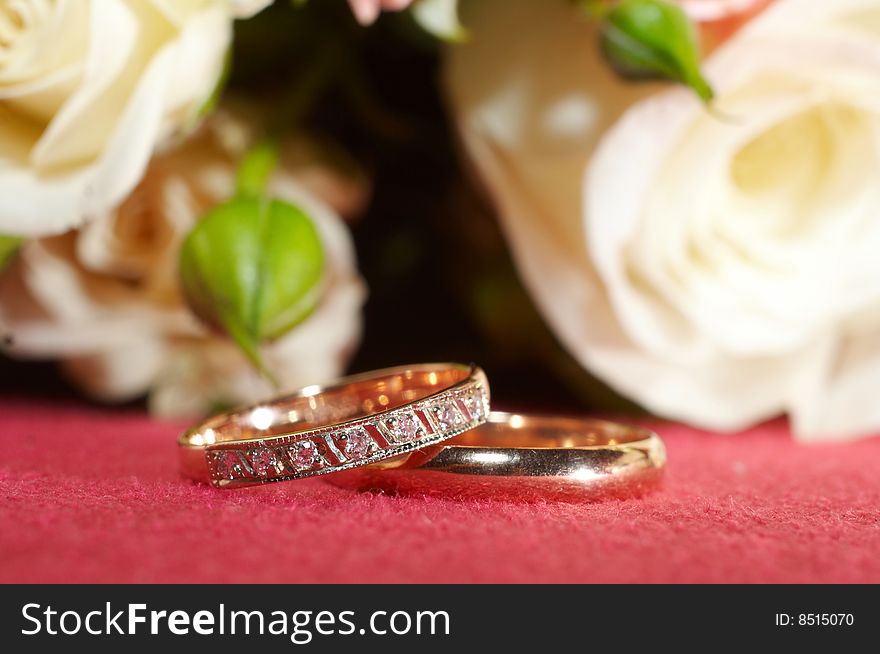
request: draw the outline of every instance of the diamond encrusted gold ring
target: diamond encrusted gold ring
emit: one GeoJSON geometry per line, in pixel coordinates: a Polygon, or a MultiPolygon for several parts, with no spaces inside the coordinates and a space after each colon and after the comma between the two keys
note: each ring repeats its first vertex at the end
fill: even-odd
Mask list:
{"type": "Polygon", "coordinates": [[[373,463],[441,442],[484,423],[489,413],[489,387],[485,374],[477,366],[443,363],[413,365],[386,369],[345,378],[326,386],[310,386],[288,395],[255,405],[214,416],[182,434],[179,440],[182,470],[187,477],[219,487],[230,488],[288,480],[331,473],[373,463]]]}

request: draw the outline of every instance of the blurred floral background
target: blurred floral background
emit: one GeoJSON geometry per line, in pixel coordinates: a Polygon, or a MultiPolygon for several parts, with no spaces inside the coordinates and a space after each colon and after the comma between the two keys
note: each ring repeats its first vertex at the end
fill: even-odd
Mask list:
{"type": "Polygon", "coordinates": [[[189,417],[358,370],[429,360],[475,360],[488,369],[497,403],[556,411],[649,412],[719,431],[735,430],[778,415],[788,415],[797,439],[848,439],[880,431],[880,226],[880,0],[350,0],[187,0],[9,0],[0,4],[0,319],[2,393],[57,398],[78,394],[109,406],[143,402],[156,417],[189,417]]]}

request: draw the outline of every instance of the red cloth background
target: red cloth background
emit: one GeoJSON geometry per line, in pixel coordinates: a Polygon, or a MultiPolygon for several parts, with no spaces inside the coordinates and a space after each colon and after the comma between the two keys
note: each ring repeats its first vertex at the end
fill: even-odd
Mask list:
{"type": "Polygon", "coordinates": [[[220,491],[179,478],[174,440],[180,425],[152,421],[139,412],[108,411],[72,404],[52,405],[3,399],[0,412],[0,582],[880,582],[880,438],[839,446],[805,447],[791,442],[784,422],[775,422],[736,436],[718,436],[671,424],[653,424],[666,440],[670,459],[665,489],[644,499],[581,505],[541,504],[393,497],[342,490],[315,479],[236,491],[220,491]]]}

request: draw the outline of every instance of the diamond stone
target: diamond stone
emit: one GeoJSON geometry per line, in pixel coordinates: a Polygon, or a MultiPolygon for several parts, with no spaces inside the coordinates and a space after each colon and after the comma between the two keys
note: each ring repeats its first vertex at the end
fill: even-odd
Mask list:
{"type": "Polygon", "coordinates": [[[235,451],[225,451],[217,452],[214,456],[215,469],[220,478],[230,480],[234,479],[241,474],[241,468],[240,459],[235,451]]]}
{"type": "Polygon", "coordinates": [[[303,440],[295,443],[289,447],[290,457],[293,463],[298,469],[302,470],[310,468],[314,465],[317,457],[317,453],[316,448],[313,442],[309,440],[303,440]]]}
{"type": "Polygon", "coordinates": [[[411,441],[419,435],[419,421],[413,414],[405,413],[396,417],[392,423],[391,427],[398,441],[411,441]]]}
{"type": "Polygon", "coordinates": [[[464,400],[465,405],[472,419],[477,420],[482,419],[485,410],[483,398],[482,394],[478,391],[475,391],[468,395],[464,400]]]}
{"type": "Polygon", "coordinates": [[[277,471],[278,459],[274,450],[266,448],[253,450],[248,453],[248,457],[255,474],[260,477],[266,477],[277,471]]]}
{"type": "Polygon", "coordinates": [[[368,454],[372,441],[367,432],[361,427],[355,427],[344,431],[344,453],[347,459],[355,459],[360,458],[368,454]]]}
{"type": "Polygon", "coordinates": [[[462,422],[462,418],[457,409],[451,401],[449,403],[437,406],[433,409],[441,430],[449,430],[459,426],[462,422]]]}

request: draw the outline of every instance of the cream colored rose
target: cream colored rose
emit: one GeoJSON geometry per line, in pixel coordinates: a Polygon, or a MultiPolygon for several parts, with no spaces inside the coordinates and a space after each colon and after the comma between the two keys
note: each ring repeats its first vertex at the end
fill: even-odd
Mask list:
{"type": "Polygon", "coordinates": [[[450,50],[447,85],[467,150],[497,203],[517,264],[538,306],[564,345],[581,363],[623,393],[659,414],[715,429],[732,430],[786,411],[791,417],[795,434],[802,439],[846,438],[880,429],[880,261],[880,4],[874,0],[780,0],[755,18],[707,59],[704,67],[718,94],[715,112],[706,111],[687,90],[627,85],[616,80],[597,56],[594,31],[566,3],[486,2],[467,4],[464,21],[477,36],[471,44],[450,50]]]}
{"type": "Polygon", "coordinates": [[[59,233],[121,202],[139,181],[156,146],[177,130],[190,125],[218,82],[230,42],[233,7],[228,0],[5,0],[0,5],[0,198],[0,233],[29,236],[59,233]]]}
{"type": "Polygon", "coordinates": [[[239,18],[248,18],[260,12],[273,3],[275,0],[229,0],[232,4],[232,9],[235,16],[239,18]]]}
{"type": "MultiPolygon", "coordinates": [[[[11,339],[7,352],[12,356],[61,359],[66,370],[88,393],[107,401],[130,399],[149,392],[152,412],[162,416],[195,416],[220,403],[242,403],[266,397],[273,390],[229,339],[209,332],[184,305],[176,273],[181,241],[204,211],[229,197],[234,188],[235,165],[250,142],[248,126],[221,109],[186,143],[154,159],[144,179],[118,210],[100,216],[77,231],[29,242],[0,282],[0,332],[11,339]]],[[[264,349],[265,361],[286,389],[333,379],[341,373],[360,336],[364,285],[358,274],[350,234],[338,214],[311,189],[328,193],[332,173],[316,176],[313,163],[303,156],[307,143],[292,143],[270,185],[272,193],[302,207],[315,222],[325,249],[327,285],[318,307],[303,323],[264,349]]],[[[356,186],[340,178],[328,197],[335,202],[356,186]]]]}

